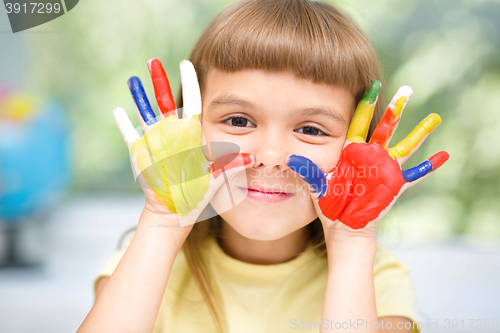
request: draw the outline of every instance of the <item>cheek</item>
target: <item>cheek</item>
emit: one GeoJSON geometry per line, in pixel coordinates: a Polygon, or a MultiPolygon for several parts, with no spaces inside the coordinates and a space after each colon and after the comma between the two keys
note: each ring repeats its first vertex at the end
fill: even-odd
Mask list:
{"type": "Polygon", "coordinates": [[[345,140],[340,139],[327,145],[315,146],[308,147],[308,148],[301,152],[293,152],[297,154],[304,156],[312,161],[325,173],[331,172],[336,165],[342,153],[343,148],[345,140]]]}
{"type": "Polygon", "coordinates": [[[214,125],[208,122],[204,121],[203,117],[202,115],[201,124],[203,135],[206,141],[211,142],[216,141],[218,140],[213,140],[217,138],[217,133],[216,129],[214,125]]]}
{"type": "Polygon", "coordinates": [[[232,143],[238,145],[241,152],[249,152],[251,147],[251,141],[250,136],[246,135],[232,135],[225,132],[221,130],[221,127],[218,123],[217,125],[209,122],[202,122],[202,129],[204,137],[204,142],[227,142],[232,143]]]}

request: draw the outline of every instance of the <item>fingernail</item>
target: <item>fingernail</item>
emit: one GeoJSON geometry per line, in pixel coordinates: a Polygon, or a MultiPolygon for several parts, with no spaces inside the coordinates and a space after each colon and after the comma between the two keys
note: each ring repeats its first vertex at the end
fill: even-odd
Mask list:
{"type": "Polygon", "coordinates": [[[432,113],[424,119],[422,126],[428,133],[431,133],[441,122],[441,118],[438,114],[434,113],[432,113]]]}
{"type": "Polygon", "coordinates": [[[148,63],[148,68],[151,74],[152,79],[163,77],[162,74],[166,73],[165,72],[159,60],[154,58],[155,59],[151,59],[148,63]]]}
{"type": "Polygon", "coordinates": [[[449,154],[445,151],[441,151],[429,158],[429,161],[432,163],[433,169],[437,169],[449,159],[449,154]]]}

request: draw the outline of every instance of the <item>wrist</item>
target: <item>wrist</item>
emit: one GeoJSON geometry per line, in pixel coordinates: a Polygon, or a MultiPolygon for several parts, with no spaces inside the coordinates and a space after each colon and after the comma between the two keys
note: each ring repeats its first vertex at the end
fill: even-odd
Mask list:
{"type": "Polygon", "coordinates": [[[189,225],[184,227],[181,227],[178,220],[178,217],[174,215],[172,219],[170,216],[164,216],[164,214],[158,214],[150,210],[145,207],[142,212],[138,224],[137,231],[150,232],[161,234],[166,238],[174,245],[175,245],[180,249],[193,227],[193,225],[189,225]]]}
{"type": "Polygon", "coordinates": [[[324,234],[325,238],[325,242],[330,243],[336,242],[352,244],[376,244],[376,235],[377,225],[373,223],[367,224],[364,228],[354,229],[337,220],[327,227],[323,224],[324,234]]]}
{"type": "Polygon", "coordinates": [[[328,231],[330,232],[325,233],[325,240],[329,264],[338,263],[342,261],[347,262],[355,262],[361,265],[373,265],[377,244],[375,237],[363,237],[359,235],[354,235],[350,233],[328,231]]]}
{"type": "Polygon", "coordinates": [[[371,256],[375,254],[377,248],[377,244],[376,240],[372,240],[362,239],[363,240],[355,239],[357,240],[349,239],[345,239],[335,238],[337,239],[332,239],[326,242],[326,246],[329,256],[331,252],[332,253],[351,253],[354,255],[367,254],[371,256]]]}
{"type": "Polygon", "coordinates": [[[335,271],[338,273],[347,271],[350,274],[365,274],[372,275],[376,250],[376,241],[374,244],[362,243],[364,244],[344,243],[334,243],[327,246],[327,250],[328,266],[329,272],[335,271]]]}

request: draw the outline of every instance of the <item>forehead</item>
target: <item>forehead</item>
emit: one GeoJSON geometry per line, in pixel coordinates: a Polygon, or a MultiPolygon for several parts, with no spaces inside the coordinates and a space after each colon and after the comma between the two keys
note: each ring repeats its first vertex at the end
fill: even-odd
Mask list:
{"type": "Polygon", "coordinates": [[[298,77],[292,72],[274,72],[259,70],[244,70],[233,72],[227,72],[212,68],[206,74],[202,93],[203,107],[221,107],[232,103],[223,103],[231,100],[242,107],[249,106],[247,102],[255,106],[264,108],[275,107],[290,109],[305,108],[329,109],[336,110],[345,120],[349,121],[355,107],[354,96],[344,88],[319,83],[315,83],[310,80],[298,77]]]}

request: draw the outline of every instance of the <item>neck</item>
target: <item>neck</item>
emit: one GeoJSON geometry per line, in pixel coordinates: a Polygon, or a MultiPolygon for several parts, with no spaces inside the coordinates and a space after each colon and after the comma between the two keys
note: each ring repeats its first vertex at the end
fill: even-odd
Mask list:
{"type": "Polygon", "coordinates": [[[225,221],[222,218],[222,232],[221,236],[218,240],[220,246],[225,253],[231,257],[244,262],[256,264],[268,265],[282,263],[290,260],[294,258],[302,251],[306,248],[309,238],[309,230],[305,227],[300,229],[277,240],[257,240],[246,238],[240,234],[225,221]]]}

